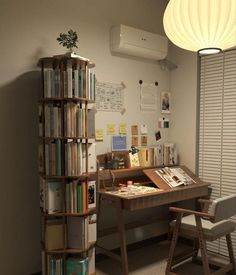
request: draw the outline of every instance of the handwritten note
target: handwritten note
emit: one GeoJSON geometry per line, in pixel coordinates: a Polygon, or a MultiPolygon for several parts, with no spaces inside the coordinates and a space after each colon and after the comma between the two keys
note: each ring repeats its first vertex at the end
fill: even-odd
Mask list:
{"type": "Polygon", "coordinates": [[[124,104],[124,95],[123,91],[125,87],[124,83],[119,84],[106,82],[101,82],[97,81],[96,84],[96,108],[97,110],[108,111],[119,112],[123,113],[125,109],[124,104]]]}

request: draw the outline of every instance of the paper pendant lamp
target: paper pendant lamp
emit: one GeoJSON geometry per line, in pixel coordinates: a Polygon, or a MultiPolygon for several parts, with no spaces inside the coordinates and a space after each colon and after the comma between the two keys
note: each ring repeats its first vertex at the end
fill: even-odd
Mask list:
{"type": "Polygon", "coordinates": [[[218,52],[236,46],[236,0],[170,0],[165,11],[163,21],[165,33],[173,43],[181,48],[192,51],[198,52],[201,54],[209,54],[218,52]]]}

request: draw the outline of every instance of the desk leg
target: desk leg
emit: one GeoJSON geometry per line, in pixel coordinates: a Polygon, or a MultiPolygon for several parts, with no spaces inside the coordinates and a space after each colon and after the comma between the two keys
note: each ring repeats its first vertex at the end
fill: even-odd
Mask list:
{"type": "Polygon", "coordinates": [[[122,207],[121,203],[121,199],[120,201],[117,201],[117,212],[118,232],[120,241],[120,245],[121,261],[122,265],[123,275],[128,275],[128,266],[127,251],[126,242],[125,229],[125,225],[124,220],[122,207]]]}
{"type": "Polygon", "coordinates": [[[97,212],[96,210],[97,214],[97,224],[98,226],[100,216],[100,212],[102,199],[102,195],[100,194],[98,194],[97,201],[97,212]]]}

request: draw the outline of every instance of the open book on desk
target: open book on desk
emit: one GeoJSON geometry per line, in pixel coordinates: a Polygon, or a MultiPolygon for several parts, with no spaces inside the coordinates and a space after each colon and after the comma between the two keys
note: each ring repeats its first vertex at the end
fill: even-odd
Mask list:
{"type": "Polygon", "coordinates": [[[187,185],[191,184],[196,183],[182,168],[178,167],[173,168],[169,167],[165,167],[163,168],[159,168],[155,170],[155,173],[161,177],[171,188],[183,185],[187,185]]]}
{"type": "Polygon", "coordinates": [[[188,169],[187,167],[183,166],[177,166],[173,167],[159,167],[148,169],[144,169],[143,171],[144,173],[152,182],[154,184],[159,188],[163,189],[164,190],[169,190],[175,187],[201,183],[201,180],[188,169]]]}

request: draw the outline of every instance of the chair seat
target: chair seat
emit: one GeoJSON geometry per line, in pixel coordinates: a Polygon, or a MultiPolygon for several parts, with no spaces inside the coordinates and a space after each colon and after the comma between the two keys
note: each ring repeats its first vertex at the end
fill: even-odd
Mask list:
{"type": "MultiPolygon", "coordinates": [[[[223,220],[219,222],[215,223],[213,223],[207,220],[201,219],[203,232],[204,236],[207,240],[215,240],[215,239],[230,233],[234,231],[236,226],[236,223],[230,220],[223,220]]],[[[195,216],[193,215],[189,215],[183,217],[181,222],[180,233],[182,232],[186,234],[186,232],[190,232],[194,233],[191,235],[197,235],[196,226],[195,216]]],[[[171,227],[174,227],[176,221],[174,219],[170,224],[171,227]]]]}

